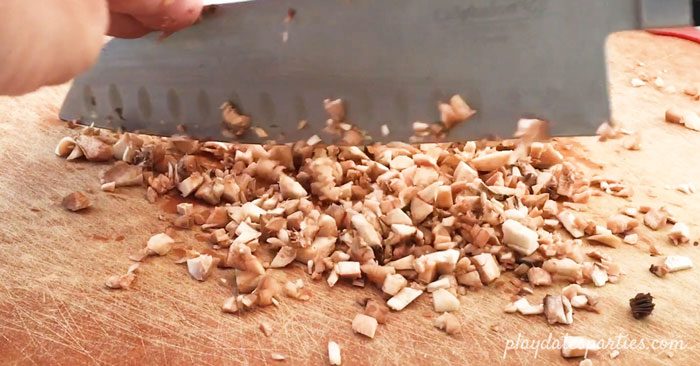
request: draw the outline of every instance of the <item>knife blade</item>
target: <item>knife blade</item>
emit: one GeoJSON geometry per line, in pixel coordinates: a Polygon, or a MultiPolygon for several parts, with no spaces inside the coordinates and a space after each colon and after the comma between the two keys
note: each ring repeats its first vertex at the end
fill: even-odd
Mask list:
{"type": "Polygon", "coordinates": [[[161,40],[155,34],[136,40],[113,39],[105,46],[95,67],[75,80],[60,111],[60,118],[103,127],[167,136],[183,132],[198,139],[231,140],[223,131],[220,107],[227,100],[252,119],[252,126],[263,128],[270,137],[262,138],[250,131],[239,137],[240,142],[259,143],[271,138],[279,142],[302,140],[317,135],[329,143],[338,137],[324,133],[327,117],[322,100],[341,98],[347,107],[347,121],[366,132],[375,141],[409,140],[414,133],[411,126],[414,121],[433,122],[439,119],[437,104],[455,94],[461,95],[478,113],[469,120],[450,129],[447,140],[467,140],[485,137],[510,137],[520,117],[540,118],[549,121],[552,135],[592,135],[598,125],[610,117],[603,40],[613,31],[640,27],[640,0],[436,0],[261,0],[221,5],[198,24],[161,40]],[[297,129],[298,121],[307,120],[307,128],[297,129]],[[290,8],[295,10],[294,18],[286,22],[290,8]],[[388,126],[389,136],[382,136],[382,125],[388,126]]]}

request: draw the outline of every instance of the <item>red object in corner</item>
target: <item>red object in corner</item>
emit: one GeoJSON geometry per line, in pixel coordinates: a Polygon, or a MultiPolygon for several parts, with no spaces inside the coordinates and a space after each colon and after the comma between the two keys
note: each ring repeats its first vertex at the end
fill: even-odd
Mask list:
{"type": "Polygon", "coordinates": [[[653,34],[666,36],[670,36],[684,39],[692,41],[700,44],[700,27],[682,27],[680,28],[665,28],[647,29],[647,31],[653,34]]]}

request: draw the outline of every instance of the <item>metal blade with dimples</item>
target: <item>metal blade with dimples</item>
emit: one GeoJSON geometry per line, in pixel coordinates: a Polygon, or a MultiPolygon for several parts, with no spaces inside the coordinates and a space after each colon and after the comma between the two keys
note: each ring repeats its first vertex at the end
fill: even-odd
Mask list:
{"type": "Polygon", "coordinates": [[[519,117],[535,117],[549,120],[552,135],[592,135],[598,125],[609,117],[604,50],[604,40],[610,32],[641,27],[643,0],[439,0],[260,0],[221,5],[196,25],[161,40],[157,33],[137,40],[110,40],[93,69],[75,80],[60,111],[60,118],[103,127],[168,136],[183,132],[200,139],[231,140],[223,131],[220,107],[227,100],[252,119],[252,126],[264,129],[270,137],[262,138],[250,131],[239,137],[241,142],[258,143],[272,138],[278,142],[304,140],[316,134],[330,144],[337,136],[324,133],[327,117],[322,100],[340,98],[346,103],[347,120],[377,141],[410,140],[413,121],[432,122],[439,120],[438,103],[458,93],[478,112],[471,119],[452,128],[445,139],[461,141],[486,137],[511,137],[519,117]],[[297,129],[300,119],[308,122],[305,129],[297,129]],[[391,131],[387,137],[382,134],[383,124],[391,131]],[[289,9],[296,10],[290,21],[289,9]]]}

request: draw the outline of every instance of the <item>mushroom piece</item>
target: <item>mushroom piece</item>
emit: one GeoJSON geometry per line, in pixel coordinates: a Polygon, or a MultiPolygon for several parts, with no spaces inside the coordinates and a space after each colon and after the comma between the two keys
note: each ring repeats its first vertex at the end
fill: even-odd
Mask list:
{"type": "Polygon", "coordinates": [[[257,257],[252,254],[250,247],[244,244],[234,243],[229,248],[228,255],[226,261],[226,265],[240,270],[245,272],[249,272],[256,275],[262,275],[266,272],[264,268],[257,257]]]}
{"type": "Polygon", "coordinates": [[[445,209],[449,209],[454,205],[451,187],[449,186],[441,186],[437,188],[437,193],[435,197],[435,206],[439,208],[445,209]]]}
{"type": "Polygon", "coordinates": [[[195,193],[195,197],[211,205],[217,205],[220,201],[223,194],[225,188],[224,186],[223,179],[218,177],[212,179],[205,175],[205,180],[198,188],[195,193]]]}
{"type": "Polygon", "coordinates": [[[100,189],[105,192],[114,192],[116,188],[116,186],[115,182],[111,182],[109,183],[105,183],[100,186],[100,189]]]}
{"type": "Polygon", "coordinates": [[[581,278],[582,274],[582,267],[580,264],[569,258],[565,258],[561,259],[552,258],[544,261],[542,268],[547,271],[547,272],[574,280],[581,278]]]}
{"type": "Polygon", "coordinates": [[[413,177],[413,182],[415,186],[422,187],[426,187],[432,184],[438,180],[439,176],[437,170],[433,167],[419,166],[415,171],[413,177]]]}
{"type": "Polygon", "coordinates": [[[398,311],[402,310],[417,298],[423,293],[423,291],[409,287],[404,287],[399,293],[395,295],[387,301],[387,306],[393,310],[398,311]]]}
{"type": "Polygon", "coordinates": [[[512,157],[512,151],[505,150],[491,153],[483,155],[479,157],[472,159],[471,163],[476,170],[481,171],[491,171],[499,169],[504,166],[508,164],[512,157]]]}
{"type": "Polygon", "coordinates": [[[263,334],[267,337],[269,337],[273,332],[272,326],[267,322],[264,321],[260,323],[259,328],[263,334]]]}
{"type": "Polygon", "coordinates": [[[172,246],[176,242],[170,236],[164,233],[159,233],[151,236],[147,242],[147,247],[148,252],[162,256],[166,254],[170,251],[172,246]]]}
{"type": "Polygon", "coordinates": [[[551,143],[547,143],[533,142],[530,146],[530,157],[533,158],[533,166],[540,168],[549,168],[564,161],[564,156],[558,151],[555,148],[551,143]]]}
{"type": "Polygon", "coordinates": [[[305,248],[297,248],[297,255],[295,260],[299,262],[306,263],[310,260],[314,260],[314,258],[322,258],[330,256],[334,249],[337,240],[336,238],[322,237],[316,237],[310,246],[305,248]]]}
{"type": "Polygon", "coordinates": [[[410,208],[411,216],[413,223],[418,224],[425,220],[434,210],[434,207],[417,197],[414,197],[411,201],[410,208]]]}
{"type": "Polygon", "coordinates": [[[529,302],[526,298],[522,297],[506,306],[504,310],[507,313],[513,313],[518,312],[523,315],[533,315],[542,314],[544,311],[544,304],[538,304],[534,305],[529,303],[529,302]]]}
{"type": "Polygon", "coordinates": [[[260,281],[262,277],[259,273],[236,270],[235,273],[235,280],[236,288],[240,294],[245,294],[250,293],[255,290],[260,281]]]}
{"type": "Polygon", "coordinates": [[[342,361],[341,356],[341,349],[337,342],[331,341],[328,342],[328,347],[329,363],[332,365],[341,365],[342,361]]]}
{"type": "Polygon", "coordinates": [[[538,267],[531,267],[527,273],[529,283],[534,286],[548,286],[552,284],[552,279],[550,273],[543,269],[538,267]]]}
{"type": "Polygon", "coordinates": [[[114,275],[109,277],[105,282],[105,286],[110,289],[128,289],[132,283],[135,279],[135,271],[139,268],[139,264],[136,263],[131,265],[128,269],[126,274],[122,275],[114,275]]]}
{"type": "Polygon", "coordinates": [[[560,295],[545,295],[543,302],[545,315],[549,324],[559,323],[568,325],[573,323],[573,315],[570,301],[566,296],[560,295]]]}
{"type": "Polygon", "coordinates": [[[462,98],[460,95],[453,95],[450,99],[449,103],[439,103],[438,108],[441,116],[439,120],[444,124],[445,128],[449,130],[457,124],[466,120],[476,113],[462,98]]]}
{"type": "Polygon", "coordinates": [[[275,299],[278,295],[281,290],[280,286],[277,280],[269,275],[263,275],[260,279],[255,289],[254,293],[257,294],[257,304],[261,306],[268,306],[274,304],[277,300],[275,299]]]}
{"type": "Polygon", "coordinates": [[[341,261],[336,263],[334,269],[335,273],[339,276],[345,278],[355,279],[361,277],[361,273],[360,263],[356,261],[341,261]]]}
{"type": "Polygon", "coordinates": [[[228,215],[228,211],[225,207],[217,206],[210,212],[205,221],[202,225],[202,229],[219,228],[223,228],[229,223],[230,219],[228,215]]]}
{"type": "Polygon", "coordinates": [[[454,270],[460,255],[459,251],[455,249],[446,249],[448,250],[439,251],[423,255],[415,260],[413,264],[413,267],[418,274],[418,280],[421,282],[426,284],[432,282],[438,273],[443,274],[452,273],[454,270]]]}
{"type": "Polygon", "coordinates": [[[280,174],[279,181],[280,191],[284,199],[296,199],[304,197],[308,195],[307,191],[303,187],[300,183],[285,174],[280,174]]]}
{"type": "Polygon", "coordinates": [[[625,243],[630,245],[634,245],[638,243],[639,239],[639,238],[638,234],[628,234],[624,236],[623,241],[625,243]]]}
{"type": "Polygon", "coordinates": [[[580,336],[573,336],[565,335],[562,344],[561,353],[564,358],[585,357],[599,350],[600,348],[598,342],[592,339],[586,337],[580,336]]]}
{"type": "Polygon", "coordinates": [[[77,145],[75,145],[73,149],[70,153],[66,158],[66,160],[75,160],[79,158],[84,156],[84,154],[81,148],[77,145]]]}
{"type": "Polygon", "coordinates": [[[199,141],[190,138],[185,136],[172,136],[169,140],[175,148],[178,151],[183,154],[193,154],[198,150],[199,146],[199,141]]]}
{"type": "Polygon", "coordinates": [[[135,134],[129,133],[123,133],[119,138],[112,146],[113,152],[113,156],[115,159],[131,163],[133,162],[137,152],[143,145],[143,140],[135,134]]]}
{"type": "Polygon", "coordinates": [[[489,253],[483,253],[478,255],[471,257],[471,262],[475,265],[480,276],[481,280],[483,284],[488,284],[492,282],[500,276],[500,269],[493,255],[489,253]]]}
{"type": "Polygon", "coordinates": [[[92,206],[92,202],[88,196],[81,192],[73,192],[64,197],[61,204],[64,208],[70,211],[74,212],[82,210],[92,206]]]}
{"type": "Polygon", "coordinates": [[[596,311],[595,306],[599,303],[599,298],[591,289],[584,288],[577,284],[570,284],[572,285],[565,286],[562,290],[562,295],[569,299],[573,307],[575,301],[580,305],[580,299],[574,300],[579,296],[583,296],[586,298],[587,308],[596,311]]]}
{"type": "Polygon", "coordinates": [[[687,225],[680,222],[676,222],[668,234],[668,236],[675,245],[683,244],[689,242],[690,238],[690,231],[687,225]]]}
{"type": "Polygon", "coordinates": [[[596,287],[601,287],[605,285],[605,283],[607,283],[609,279],[607,272],[600,267],[599,265],[595,264],[592,266],[592,270],[590,273],[590,277],[592,281],[596,287]]]}
{"type": "Polygon", "coordinates": [[[131,165],[120,161],[116,163],[109,169],[100,174],[100,184],[114,183],[115,188],[116,187],[137,186],[143,184],[143,169],[141,166],[131,165]]]}
{"type": "Polygon", "coordinates": [[[639,78],[632,78],[630,81],[630,85],[635,88],[640,87],[646,85],[646,82],[643,80],[639,78]]]}
{"type": "Polygon", "coordinates": [[[240,114],[237,110],[232,103],[227,101],[220,106],[222,113],[223,125],[226,130],[232,133],[237,136],[239,136],[246,132],[250,128],[251,122],[250,117],[240,114]]]}
{"type": "Polygon", "coordinates": [[[296,248],[288,246],[283,246],[277,253],[274,258],[270,264],[270,268],[281,268],[285,267],[296,259],[297,252],[296,248]]]}
{"type": "Polygon", "coordinates": [[[112,159],[113,155],[112,146],[106,143],[94,136],[84,135],[80,135],[75,139],[77,146],[79,146],[88,161],[107,161],[112,159]]]}
{"type": "Polygon", "coordinates": [[[475,270],[463,274],[457,275],[456,279],[457,279],[458,283],[471,288],[477,289],[483,287],[479,273],[475,270]]]}
{"type": "Polygon", "coordinates": [[[324,108],[330,119],[334,122],[343,122],[345,118],[345,108],[342,99],[337,99],[333,100],[329,99],[325,99],[323,102],[324,108]]]}
{"type": "Polygon", "coordinates": [[[366,303],[364,313],[369,316],[375,318],[379,324],[385,324],[386,322],[389,311],[389,308],[385,305],[377,301],[369,299],[366,303]]]}
{"type": "Polygon", "coordinates": [[[437,328],[441,330],[450,335],[458,332],[460,328],[460,323],[458,318],[454,315],[446,312],[437,317],[434,322],[433,325],[437,328]]]}
{"type": "Polygon", "coordinates": [[[607,228],[611,230],[613,234],[619,234],[627,232],[633,229],[639,225],[639,222],[633,218],[620,214],[615,214],[609,217],[606,224],[607,228]]]}
{"type": "Polygon", "coordinates": [[[428,284],[426,287],[426,291],[431,292],[431,293],[439,289],[448,289],[452,287],[456,284],[456,278],[452,275],[442,275],[441,278],[428,284]]]}
{"type": "Polygon", "coordinates": [[[403,210],[399,208],[395,208],[389,212],[381,218],[384,223],[388,225],[395,225],[393,224],[402,225],[413,225],[411,219],[403,210]]]}
{"type": "Polygon", "coordinates": [[[686,256],[674,255],[670,255],[665,258],[662,265],[666,268],[669,273],[683,270],[692,269],[693,267],[693,263],[691,259],[686,256]]]}
{"type": "Polygon", "coordinates": [[[178,190],[180,191],[183,197],[188,197],[191,193],[196,191],[204,182],[204,178],[200,172],[194,172],[187,178],[180,182],[177,186],[178,190]]]}
{"type": "Polygon", "coordinates": [[[572,307],[577,308],[582,308],[588,305],[588,299],[586,296],[582,295],[575,295],[577,296],[573,296],[570,300],[572,307]]]}
{"type": "Polygon", "coordinates": [[[622,242],[622,239],[615,235],[611,233],[607,234],[601,234],[589,236],[587,239],[590,241],[598,242],[607,246],[615,248],[619,246],[622,242]]]}
{"type": "Polygon", "coordinates": [[[215,244],[219,245],[223,247],[228,247],[230,244],[231,239],[225,229],[216,229],[211,232],[210,236],[209,241],[215,244]]]}
{"type": "Polygon", "coordinates": [[[438,289],[432,293],[433,299],[434,310],[441,313],[444,312],[449,312],[459,310],[460,304],[459,299],[452,293],[445,289],[438,289]]]}
{"type": "Polygon", "coordinates": [[[154,203],[156,202],[158,198],[158,194],[153,188],[149,186],[147,189],[146,194],[145,196],[147,201],[150,203],[154,203]]]}
{"type": "MultiPolygon", "coordinates": [[[[339,277],[336,271],[335,270],[331,270],[327,278],[327,282],[329,286],[329,287],[333,287],[337,282],[339,279],[339,277]]],[[[309,262],[312,264],[313,264],[313,262],[309,262]]],[[[309,271],[311,272],[311,268],[309,271]]]]}
{"type": "Polygon", "coordinates": [[[177,212],[179,215],[186,216],[192,214],[194,205],[190,203],[179,203],[176,207],[177,212]]]}
{"type": "Polygon", "coordinates": [[[309,146],[313,146],[321,142],[323,140],[317,135],[312,135],[306,142],[306,144],[309,146]]]}
{"type": "Polygon", "coordinates": [[[367,315],[358,313],[355,317],[352,322],[352,328],[355,333],[361,334],[370,338],[374,338],[378,323],[376,319],[367,315]]]}
{"type": "Polygon", "coordinates": [[[384,283],[387,276],[391,275],[396,273],[396,268],[389,266],[382,266],[370,263],[361,265],[361,271],[366,275],[367,279],[379,287],[383,286],[384,283]]]}
{"type": "Polygon", "coordinates": [[[362,214],[356,214],[351,217],[351,222],[353,226],[357,231],[361,238],[369,245],[373,247],[380,247],[381,245],[382,239],[379,233],[375,229],[367,220],[362,214]]]}
{"type": "Polygon", "coordinates": [[[254,222],[258,222],[263,215],[267,214],[266,210],[263,209],[254,203],[252,202],[248,202],[242,205],[242,212],[245,219],[250,219],[254,222]]]}
{"type": "Polygon", "coordinates": [[[474,179],[478,178],[478,172],[473,168],[469,165],[462,161],[460,161],[455,169],[454,174],[454,182],[470,182],[474,181],[474,179]]]}
{"type": "Polygon", "coordinates": [[[426,123],[422,122],[414,122],[412,125],[412,127],[415,133],[419,133],[428,132],[430,125],[426,123]]]}
{"type": "Polygon", "coordinates": [[[657,230],[666,224],[668,216],[663,210],[653,208],[644,214],[644,224],[653,230],[657,230]]]}
{"type": "Polygon", "coordinates": [[[382,286],[382,291],[387,294],[393,296],[400,292],[404,288],[409,284],[405,277],[400,274],[390,274],[386,276],[382,286]]]}
{"type": "Polygon", "coordinates": [[[211,272],[214,267],[214,259],[211,255],[203,254],[195,258],[189,259],[187,261],[187,266],[189,274],[195,279],[199,281],[203,281],[209,276],[211,272]]]}
{"type": "Polygon", "coordinates": [[[415,165],[414,161],[411,157],[404,155],[399,155],[395,157],[389,162],[389,164],[390,168],[394,170],[402,170],[406,169],[415,165]]]}
{"type": "Polygon", "coordinates": [[[567,231],[575,238],[580,238],[584,236],[584,233],[581,227],[581,221],[573,212],[566,210],[560,212],[557,216],[558,219],[567,231]]]}
{"type": "Polygon", "coordinates": [[[503,243],[515,251],[525,256],[533,254],[539,246],[537,233],[529,228],[514,220],[508,219],[502,224],[503,236],[503,243]]]}
{"type": "Polygon", "coordinates": [[[403,257],[390,262],[386,263],[386,266],[392,267],[396,269],[397,270],[412,270],[415,257],[414,255],[409,255],[404,257],[403,257]]]}
{"type": "Polygon", "coordinates": [[[700,115],[693,111],[686,111],[682,114],[680,123],[682,123],[686,128],[697,131],[700,131],[700,115]]]}
{"type": "Polygon", "coordinates": [[[399,240],[403,240],[408,238],[415,234],[417,232],[417,228],[413,226],[401,224],[392,224],[391,226],[391,230],[396,236],[399,240]]]}
{"type": "Polygon", "coordinates": [[[61,139],[57,145],[54,152],[58,156],[63,157],[67,157],[73,150],[76,146],[76,141],[72,137],[66,136],[61,139]]]}

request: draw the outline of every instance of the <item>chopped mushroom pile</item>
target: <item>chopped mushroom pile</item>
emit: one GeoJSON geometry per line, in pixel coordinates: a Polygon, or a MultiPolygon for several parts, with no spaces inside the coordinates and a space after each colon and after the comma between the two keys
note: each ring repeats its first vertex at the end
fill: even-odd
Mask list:
{"type": "MultiPolygon", "coordinates": [[[[169,193],[193,198],[199,203],[180,203],[171,225],[200,232],[212,246],[204,251],[178,247],[179,259],[194,280],[205,281],[215,272],[230,269],[236,272],[231,296],[223,301],[222,311],[231,313],[280,303],[282,296],[307,301],[311,296],[302,279],[279,284],[273,271],[296,265],[303,266],[314,280],[324,279],[331,287],[342,281],[364,287],[367,282],[386,295],[386,302],[368,301],[364,313],[358,313],[352,322],[353,331],[373,339],[379,325],[384,323],[389,309],[400,312],[420,297],[429,297],[436,313],[433,325],[451,335],[459,330],[459,320],[451,314],[460,310],[460,296],[493,283],[505,272],[514,272],[518,296],[504,310],[525,315],[543,314],[549,324],[572,324],[574,309],[597,311],[598,297],[582,284],[597,287],[620,281],[623,271],[610,257],[590,249],[593,244],[611,247],[637,243],[636,229],[641,223],[655,230],[673,223],[669,238],[675,245],[690,242],[688,227],[675,221],[663,208],[627,209],[598,223],[579,213],[592,195],[632,196],[632,189],[617,178],[589,177],[575,163],[564,158],[556,142],[539,142],[543,121],[522,120],[517,141],[413,144],[399,143],[375,144],[364,147],[325,145],[319,141],[279,145],[252,145],[194,141],[181,137],[169,139],[106,132],[86,127],[78,137],[62,139],[55,153],[68,159],[119,160],[99,177],[104,191],[137,184],[147,187],[146,197],[152,202],[169,193]],[[549,286],[558,281],[568,284],[563,291],[532,303],[525,298],[535,286],[549,286]]],[[[468,118],[474,113],[460,97],[440,106],[446,128],[468,118]]],[[[152,236],[143,251],[131,258],[140,261],[151,255],[167,255],[175,241],[165,233],[152,236]]],[[[337,100],[326,100],[330,126],[346,133],[344,108],[337,100]]],[[[248,126],[247,121],[230,106],[223,106],[229,125],[248,126]]],[[[668,257],[662,269],[666,272],[689,268],[693,265],[668,257]]],[[[113,278],[111,288],[128,288],[128,278],[113,278]]],[[[333,361],[341,359],[336,345],[328,348],[333,361]]]]}

